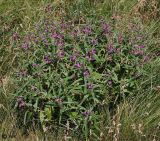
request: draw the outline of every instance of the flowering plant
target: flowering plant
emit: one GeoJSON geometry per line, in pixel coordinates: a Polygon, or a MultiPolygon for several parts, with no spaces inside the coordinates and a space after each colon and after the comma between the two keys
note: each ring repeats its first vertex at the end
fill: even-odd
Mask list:
{"type": "MultiPolygon", "coordinates": [[[[71,129],[75,131],[83,131],[87,137],[89,129],[98,131],[101,114],[104,108],[114,112],[114,105],[122,101],[125,97],[133,92],[137,86],[137,79],[142,75],[141,70],[145,62],[149,60],[149,56],[146,53],[147,48],[146,43],[146,36],[141,33],[141,30],[138,25],[127,29],[128,32],[123,32],[115,27],[113,24],[101,19],[100,21],[93,23],[88,23],[81,25],[76,25],[72,22],[45,21],[35,26],[33,33],[30,33],[24,37],[23,42],[20,46],[24,59],[20,64],[20,71],[15,75],[17,87],[20,87],[15,92],[17,111],[24,111],[25,119],[32,119],[36,116],[37,119],[39,119],[43,129],[50,129],[54,123],[64,126],[69,121],[71,129]]],[[[15,46],[17,44],[19,35],[15,34],[14,35],[15,46]]]]}

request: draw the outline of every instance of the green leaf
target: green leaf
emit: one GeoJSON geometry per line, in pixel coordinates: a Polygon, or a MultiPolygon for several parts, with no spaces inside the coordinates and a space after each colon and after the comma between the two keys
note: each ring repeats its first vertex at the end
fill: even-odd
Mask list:
{"type": "Polygon", "coordinates": [[[51,120],[52,116],[52,112],[51,107],[45,107],[44,111],[46,116],[47,116],[47,119],[50,120],[51,120]]]}

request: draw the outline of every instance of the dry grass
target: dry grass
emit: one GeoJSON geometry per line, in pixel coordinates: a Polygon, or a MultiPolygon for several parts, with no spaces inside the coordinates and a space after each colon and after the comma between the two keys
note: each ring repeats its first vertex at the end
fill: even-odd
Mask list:
{"type": "MultiPolygon", "coordinates": [[[[10,100],[14,85],[12,81],[11,75],[16,68],[16,63],[17,52],[12,47],[11,36],[13,32],[18,31],[23,33],[29,31],[34,23],[45,16],[49,18],[50,17],[54,16],[58,19],[65,16],[69,16],[73,15],[74,19],[81,18],[86,15],[85,14],[82,7],[81,15],[76,11],[72,11],[75,7],[73,9],[69,9],[72,4],[76,5],[75,1],[71,0],[56,0],[50,4],[53,9],[53,13],[44,13],[45,8],[50,2],[42,0],[38,1],[26,0],[22,1],[18,0],[17,1],[9,0],[0,0],[0,54],[1,52],[0,59],[0,140],[3,141],[43,141],[45,140],[44,136],[39,131],[30,132],[28,136],[22,136],[21,131],[15,127],[16,119],[10,107],[10,100]],[[65,10],[70,10],[71,13],[66,13],[65,10]]],[[[137,140],[147,140],[158,141],[160,133],[159,134],[160,124],[159,106],[160,87],[158,78],[158,67],[157,63],[153,65],[157,67],[157,71],[155,71],[154,78],[152,75],[149,81],[154,81],[157,85],[153,88],[157,91],[151,94],[155,94],[157,96],[151,96],[145,101],[141,98],[137,97],[137,101],[133,102],[133,106],[129,101],[118,106],[117,111],[111,122],[110,126],[102,127],[102,132],[98,140],[105,141],[111,140],[113,141],[128,140],[132,141],[137,140]],[[151,115],[143,119],[140,117],[141,115],[150,112],[154,115],[151,115]],[[149,101],[152,101],[151,105],[148,109],[146,105],[150,103],[149,101]],[[158,79],[154,80],[155,76],[158,79]],[[155,129],[152,127],[158,127],[155,129]],[[137,104],[139,103],[143,105],[137,104]],[[153,116],[157,116],[156,118],[153,116]]],[[[124,21],[120,28],[123,28],[123,23],[128,24],[129,20],[132,16],[139,17],[146,23],[155,24],[159,20],[160,16],[160,2],[157,0],[139,0],[137,3],[133,0],[116,1],[112,2],[105,0],[98,1],[94,0],[92,5],[97,5],[96,13],[100,15],[102,14],[111,13],[109,16],[113,15],[113,17],[120,21],[124,20],[124,21]]],[[[64,135],[54,138],[51,134],[45,139],[49,141],[62,140],[67,140],[66,136],[64,135]]],[[[150,93],[147,89],[144,95],[150,93]]],[[[82,5],[85,9],[88,5],[82,5]]],[[[160,26],[156,28],[160,30],[160,26]]],[[[71,140],[77,140],[72,138],[71,140]]]]}

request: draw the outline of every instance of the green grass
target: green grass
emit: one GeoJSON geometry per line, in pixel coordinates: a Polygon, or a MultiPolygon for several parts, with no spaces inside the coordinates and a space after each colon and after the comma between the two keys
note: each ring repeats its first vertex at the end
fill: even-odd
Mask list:
{"type": "MultiPolygon", "coordinates": [[[[87,0],[67,0],[55,1],[47,0],[49,1],[41,0],[0,0],[0,141],[5,139],[1,137],[7,136],[8,140],[15,141],[37,140],[39,141],[44,140],[44,137],[40,131],[32,132],[27,137],[22,135],[20,130],[16,126],[16,117],[13,109],[11,108],[10,103],[12,99],[12,95],[14,88],[14,86],[11,75],[17,68],[17,62],[20,53],[18,49],[12,47],[11,35],[16,31],[24,34],[32,29],[32,25],[45,17],[50,17],[54,16],[58,19],[65,18],[65,19],[74,20],[79,23],[84,22],[87,16],[94,21],[94,19],[102,15],[106,17],[106,19],[110,17],[114,14],[122,17],[125,22],[122,22],[122,29],[124,23],[129,23],[130,19],[137,15],[133,9],[138,3],[136,0],[99,0],[98,2],[95,0],[91,1],[87,0]],[[53,7],[52,13],[44,13],[45,6],[50,3],[53,7]],[[12,138],[8,134],[16,134],[16,136],[12,138]]],[[[140,81],[140,87],[136,94],[130,97],[124,102],[118,105],[114,118],[109,116],[107,111],[102,117],[104,121],[101,134],[99,135],[99,139],[104,140],[113,140],[128,141],[147,140],[149,141],[154,139],[158,141],[160,134],[160,72],[159,74],[160,66],[160,60],[158,57],[153,59],[146,69],[146,77],[140,81]]],[[[152,4],[148,2],[148,7],[141,7],[140,13],[144,19],[142,19],[146,28],[150,28],[150,33],[147,33],[154,39],[150,41],[151,47],[149,54],[160,51],[159,47],[160,33],[159,35],[160,28],[159,15],[155,13],[155,17],[149,16],[145,19],[148,12],[152,10],[152,4]]],[[[64,140],[65,136],[64,134],[60,134],[58,140],[64,140]]],[[[47,140],[54,140],[50,134],[46,135],[47,140]]],[[[160,2],[155,0],[157,3],[157,9],[160,10],[159,8],[160,2]]],[[[70,140],[78,140],[77,138],[73,139],[70,140]]]]}

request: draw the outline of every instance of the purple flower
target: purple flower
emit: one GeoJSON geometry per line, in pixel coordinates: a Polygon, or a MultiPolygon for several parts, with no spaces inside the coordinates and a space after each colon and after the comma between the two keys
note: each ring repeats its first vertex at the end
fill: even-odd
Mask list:
{"type": "Polygon", "coordinates": [[[86,59],[89,61],[95,61],[95,58],[91,55],[86,55],[86,59]]]}
{"type": "Polygon", "coordinates": [[[22,100],[23,102],[23,97],[19,96],[18,98],[17,96],[17,101],[19,104],[22,100]]]}
{"type": "Polygon", "coordinates": [[[82,113],[85,117],[88,117],[90,114],[90,112],[88,111],[86,111],[82,113]]]}
{"type": "Polygon", "coordinates": [[[98,43],[98,39],[92,39],[91,42],[92,45],[97,45],[98,43]]]}
{"type": "Polygon", "coordinates": [[[63,39],[64,37],[64,36],[56,32],[55,31],[52,35],[53,38],[58,39],[63,39]]]}
{"type": "Polygon", "coordinates": [[[112,81],[110,80],[107,82],[109,86],[112,86],[112,81]]]}
{"type": "Polygon", "coordinates": [[[80,69],[82,66],[82,64],[80,63],[76,63],[74,66],[78,69],[80,69]]]}
{"type": "Polygon", "coordinates": [[[29,44],[25,42],[26,43],[23,43],[21,47],[25,50],[28,50],[29,48],[29,44]]]}
{"type": "Polygon", "coordinates": [[[87,89],[90,90],[94,89],[93,88],[93,84],[89,83],[87,85],[87,89]]]}
{"type": "Polygon", "coordinates": [[[63,50],[59,50],[57,56],[62,59],[62,57],[63,59],[65,54],[63,50]]]}
{"type": "Polygon", "coordinates": [[[96,53],[96,49],[92,49],[90,52],[91,55],[95,55],[96,53]]]}
{"type": "Polygon", "coordinates": [[[26,105],[27,104],[23,101],[22,100],[19,104],[19,108],[24,108],[26,105]]]}
{"type": "Polygon", "coordinates": [[[52,35],[52,39],[53,38],[57,39],[58,37],[58,35],[55,31],[52,35]]]}
{"type": "Polygon", "coordinates": [[[92,28],[88,26],[87,26],[82,30],[86,35],[90,35],[92,32],[92,28]]]}
{"type": "Polygon", "coordinates": [[[25,77],[27,76],[27,70],[21,70],[20,72],[20,76],[25,77]]]}
{"type": "Polygon", "coordinates": [[[144,56],[143,61],[145,62],[149,61],[150,57],[148,56],[144,56]]]}
{"type": "Polygon", "coordinates": [[[91,74],[90,73],[89,70],[85,70],[83,73],[84,76],[87,77],[91,74]]]}
{"type": "Polygon", "coordinates": [[[115,47],[114,49],[113,45],[108,45],[110,46],[106,46],[108,47],[106,48],[109,54],[111,54],[115,52],[115,47]]]}
{"type": "Polygon", "coordinates": [[[69,25],[66,23],[62,22],[60,26],[61,26],[62,29],[67,29],[69,25]]]}
{"type": "Polygon", "coordinates": [[[45,43],[44,45],[47,49],[49,47],[49,43],[45,43]]]}
{"type": "Polygon", "coordinates": [[[44,60],[46,64],[50,64],[52,61],[49,56],[50,55],[45,55],[44,58],[44,60]]]}
{"type": "Polygon", "coordinates": [[[76,60],[76,56],[74,55],[72,56],[70,56],[70,61],[75,61],[76,60]]]}
{"type": "Polygon", "coordinates": [[[144,51],[140,50],[133,50],[132,53],[134,55],[143,55],[144,53],[144,51]]]}
{"type": "Polygon", "coordinates": [[[137,44],[133,46],[137,49],[142,49],[146,47],[143,45],[137,45],[137,44]]]}
{"type": "Polygon", "coordinates": [[[58,47],[63,47],[64,46],[64,42],[61,40],[59,40],[55,42],[55,45],[58,47]]]}
{"type": "Polygon", "coordinates": [[[49,29],[47,27],[44,32],[48,33],[49,31],[49,29]]]}
{"type": "Polygon", "coordinates": [[[18,40],[19,36],[18,33],[14,33],[12,36],[12,38],[14,41],[18,40]]]}
{"type": "Polygon", "coordinates": [[[36,68],[38,65],[39,64],[34,63],[33,62],[32,67],[36,68]]]}
{"type": "Polygon", "coordinates": [[[141,49],[145,48],[145,46],[143,45],[139,45],[140,50],[141,49]]]}
{"type": "Polygon", "coordinates": [[[75,38],[76,37],[78,36],[78,30],[76,28],[75,30],[71,32],[71,36],[75,38]]]}
{"type": "Polygon", "coordinates": [[[96,54],[96,50],[94,49],[91,50],[87,53],[86,58],[90,61],[95,61],[94,55],[96,54]]]}
{"type": "Polygon", "coordinates": [[[110,32],[110,28],[109,24],[105,23],[103,23],[102,26],[103,32],[104,34],[108,34],[110,32]]]}
{"type": "Polygon", "coordinates": [[[23,97],[17,97],[17,100],[19,108],[24,108],[26,104],[24,101],[23,97]]]}

